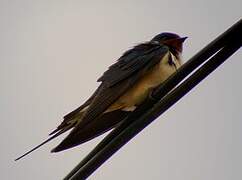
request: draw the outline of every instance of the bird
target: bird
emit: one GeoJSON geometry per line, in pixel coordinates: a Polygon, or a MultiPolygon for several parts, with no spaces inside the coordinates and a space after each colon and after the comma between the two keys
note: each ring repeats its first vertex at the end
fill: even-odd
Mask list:
{"type": "Polygon", "coordinates": [[[81,106],[64,116],[63,120],[57,128],[48,135],[50,136],[48,139],[16,159],[16,161],[22,158],[46,143],[69,130],[72,129],[68,135],[57,146],[50,151],[53,152],[58,152],[69,149],[86,142],[114,128],[124,119],[136,109],[150,94],[157,87],[179,68],[182,64],[182,56],[183,44],[187,37],[181,37],[175,33],[167,32],[162,32],[149,40],[136,45],[123,53],[117,61],[109,67],[97,81],[97,82],[101,82],[97,89],[94,92],[81,106]]]}

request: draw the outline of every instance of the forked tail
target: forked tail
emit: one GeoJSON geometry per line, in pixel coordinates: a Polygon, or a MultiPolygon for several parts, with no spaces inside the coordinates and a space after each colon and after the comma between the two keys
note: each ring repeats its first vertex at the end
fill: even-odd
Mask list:
{"type": "MultiPolygon", "coordinates": [[[[14,160],[17,161],[21,159],[32,152],[39,148],[50,141],[62,134],[67,131],[73,127],[73,125],[69,126],[68,126],[58,132],[50,137],[46,140],[40,144],[36,146],[32,149],[25,153],[19,157],[14,160]]],[[[53,134],[52,132],[51,134],[53,134]]]]}

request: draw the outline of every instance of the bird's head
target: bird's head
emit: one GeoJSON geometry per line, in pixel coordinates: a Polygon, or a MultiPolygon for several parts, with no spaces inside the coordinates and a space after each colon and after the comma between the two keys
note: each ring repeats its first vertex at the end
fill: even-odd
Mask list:
{"type": "Polygon", "coordinates": [[[163,33],[161,33],[157,35],[152,39],[151,38],[151,42],[153,42],[166,45],[170,48],[181,53],[183,48],[182,49],[183,42],[188,38],[186,37],[181,37],[178,35],[173,33],[165,32],[163,33]]]}

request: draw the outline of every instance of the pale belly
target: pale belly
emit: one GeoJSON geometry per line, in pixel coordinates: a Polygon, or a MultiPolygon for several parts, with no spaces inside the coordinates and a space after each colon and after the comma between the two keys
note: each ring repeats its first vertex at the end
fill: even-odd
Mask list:
{"type": "MultiPolygon", "coordinates": [[[[165,80],[173,73],[176,71],[176,68],[166,63],[168,61],[165,59],[158,64],[148,72],[132,87],[105,111],[105,112],[109,112],[114,110],[121,109],[127,111],[133,111],[136,107],[138,105],[142,103],[149,94],[151,90],[159,85],[165,80]]],[[[168,58],[168,52],[167,54],[164,58],[168,58]]]]}

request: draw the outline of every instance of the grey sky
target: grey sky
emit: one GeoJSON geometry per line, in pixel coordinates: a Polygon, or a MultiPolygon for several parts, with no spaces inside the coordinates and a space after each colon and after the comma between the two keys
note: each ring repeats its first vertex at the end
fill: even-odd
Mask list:
{"type": "MultiPolygon", "coordinates": [[[[62,116],[80,105],[94,90],[97,86],[96,80],[123,52],[137,43],[148,40],[162,31],[171,31],[189,37],[184,47],[184,62],[214,38],[241,18],[242,1],[238,0],[168,1],[111,1],[56,1],[0,0],[0,75],[1,91],[0,95],[1,145],[1,151],[0,179],[60,179],[72,169],[102,138],[99,138],[67,151],[56,154],[50,154],[49,150],[59,143],[61,138],[50,143],[19,162],[13,162],[14,158],[40,142],[61,122],[62,116]]],[[[242,165],[242,134],[241,127],[242,87],[241,83],[242,71],[241,50],[235,54],[223,65],[165,114],[159,118],[123,148],[89,178],[92,179],[113,179],[118,180],[127,179],[208,180],[221,179],[219,180],[242,179],[241,169],[242,165]]]]}

